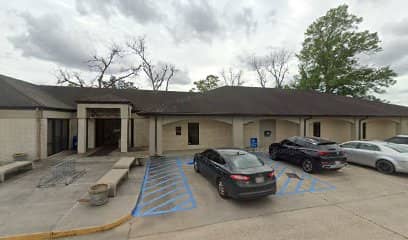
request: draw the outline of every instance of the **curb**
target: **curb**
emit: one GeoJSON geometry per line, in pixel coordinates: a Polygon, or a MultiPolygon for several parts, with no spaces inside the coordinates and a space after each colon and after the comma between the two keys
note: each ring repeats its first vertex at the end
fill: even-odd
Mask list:
{"type": "Polygon", "coordinates": [[[86,227],[67,230],[43,232],[28,234],[14,235],[4,236],[0,236],[0,240],[40,240],[55,239],[64,237],[68,237],[84,235],[110,230],[119,226],[128,221],[132,218],[132,214],[128,214],[121,217],[110,223],[97,226],[86,227]]]}

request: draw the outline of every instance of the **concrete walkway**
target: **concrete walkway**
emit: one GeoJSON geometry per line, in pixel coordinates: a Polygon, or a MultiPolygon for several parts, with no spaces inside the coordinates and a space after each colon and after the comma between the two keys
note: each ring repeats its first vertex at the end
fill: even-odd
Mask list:
{"type": "Polygon", "coordinates": [[[77,155],[73,155],[67,156],[63,154],[37,163],[36,162],[34,170],[14,176],[7,180],[4,184],[0,184],[0,236],[18,234],[60,230],[66,230],[74,228],[99,225],[109,223],[131,212],[134,207],[137,200],[144,173],[144,167],[132,167],[129,178],[119,186],[117,197],[113,198],[104,206],[94,207],[82,203],[78,203],[77,200],[88,197],[88,188],[107,172],[118,159],[117,154],[113,156],[93,157],[81,157],[77,155]],[[85,169],[86,173],[71,184],[67,186],[61,185],[45,188],[37,188],[36,186],[41,178],[49,173],[52,165],[65,158],[71,158],[73,157],[77,158],[77,169],[81,170],[85,169]]]}

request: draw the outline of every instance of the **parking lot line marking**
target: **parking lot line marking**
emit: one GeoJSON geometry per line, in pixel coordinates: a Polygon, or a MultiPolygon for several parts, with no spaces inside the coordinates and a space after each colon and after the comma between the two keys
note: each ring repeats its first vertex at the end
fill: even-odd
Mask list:
{"type": "Polygon", "coordinates": [[[178,170],[174,170],[174,169],[170,171],[163,172],[160,174],[150,175],[149,178],[151,180],[156,180],[158,178],[167,176],[171,174],[177,174],[178,172],[178,170]]]}
{"type": "Polygon", "coordinates": [[[161,166],[162,165],[156,165],[155,167],[151,167],[151,170],[156,170],[154,169],[160,168],[164,166],[170,166],[175,163],[171,162],[168,162],[170,163],[165,164],[161,166]]]}
{"type": "Polygon", "coordinates": [[[159,170],[155,170],[150,172],[151,175],[156,175],[160,173],[165,172],[169,170],[174,170],[174,164],[170,165],[169,165],[163,168],[157,169],[159,170]]]}
{"type": "Polygon", "coordinates": [[[192,203],[192,208],[195,208],[196,206],[196,202],[194,198],[193,194],[190,187],[188,183],[188,180],[182,169],[182,165],[180,160],[179,159],[177,164],[179,169],[180,169],[180,173],[182,177],[186,190],[189,195],[190,200],[192,203]]]}
{"type": "Polygon", "coordinates": [[[162,176],[161,177],[147,180],[148,183],[154,182],[162,179],[168,179],[175,176],[179,176],[180,175],[176,172],[174,172],[174,173],[162,176]]]}
{"type": "Polygon", "coordinates": [[[276,177],[278,180],[281,176],[285,171],[287,167],[282,167],[279,171],[279,172],[276,177]]]}
{"type": "Polygon", "coordinates": [[[144,212],[144,215],[151,215],[155,213],[153,212],[157,209],[159,209],[164,206],[171,203],[176,201],[181,198],[185,196],[188,193],[185,193],[181,194],[158,205],[144,212]]]}
{"type": "Polygon", "coordinates": [[[182,168],[182,162],[180,159],[170,160],[163,158],[159,160],[154,160],[150,159],[146,165],[146,169],[141,191],[140,195],[132,214],[134,216],[148,216],[184,210],[188,210],[196,207],[196,203],[186,177],[182,168]],[[182,200],[181,204],[176,202],[182,200]],[[155,171],[151,171],[153,167],[155,171]]]}
{"type": "Polygon", "coordinates": [[[287,177],[287,178],[284,184],[283,185],[276,194],[277,195],[282,195],[286,190],[286,189],[291,181],[291,178],[287,177]]]}
{"type": "Polygon", "coordinates": [[[298,191],[299,193],[302,185],[303,185],[305,177],[305,173],[303,172],[300,178],[302,179],[300,180],[299,180],[296,186],[295,190],[296,194],[298,191]]]}
{"type": "Polygon", "coordinates": [[[148,174],[149,174],[150,166],[150,160],[148,160],[146,164],[146,168],[140,193],[137,200],[136,204],[132,212],[132,216],[136,216],[138,215],[140,211],[140,207],[139,203],[141,202],[144,197],[143,195],[145,187],[146,187],[148,174]]]}
{"type": "Polygon", "coordinates": [[[177,192],[181,190],[183,190],[183,188],[179,187],[175,189],[167,192],[156,197],[146,202],[144,202],[140,205],[143,207],[149,205],[154,202],[163,198],[173,193],[177,192]]]}
{"type": "Polygon", "coordinates": [[[147,193],[145,192],[146,194],[143,196],[146,197],[153,194],[161,191],[176,185],[181,183],[181,181],[177,181],[175,182],[174,182],[168,185],[166,185],[163,187],[157,189],[153,191],[147,193]]]}
{"type": "Polygon", "coordinates": [[[145,187],[144,189],[146,190],[151,189],[158,186],[163,185],[163,184],[176,179],[180,178],[182,177],[178,175],[175,175],[171,176],[171,178],[169,178],[160,182],[153,184],[150,185],[145,187]]]}

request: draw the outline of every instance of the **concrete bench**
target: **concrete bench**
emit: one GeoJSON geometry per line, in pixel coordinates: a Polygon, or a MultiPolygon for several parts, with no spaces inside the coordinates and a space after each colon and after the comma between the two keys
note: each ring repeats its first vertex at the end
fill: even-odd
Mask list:
{"type": "Polygon", "coordinates": [[[97,184],[108,184],[109,188],[109,191],[108,196],[110,197],[114,197],[116,196],[117,188],[119,184],[123,179],[128,177],[128,169],[111,169],[111,170],[107,172],[104,176],[97,181],[97,184]]]}
{"type": "Polygon", "coordinates": [[[0,167],[0,182],[4,182],[5,180],[5,175],[11,173],[16,172],[20,170],[29,170],[33,169],[33,163],[29,161],[17,161],[1,166],[0,167]]]}
{"type": "Polygon", "coordinates": [[[112,168],[115,169],[130,169],[133,164],[135,163],[136,159],[135,157],[121,157],[113,166],[112,168]]]}

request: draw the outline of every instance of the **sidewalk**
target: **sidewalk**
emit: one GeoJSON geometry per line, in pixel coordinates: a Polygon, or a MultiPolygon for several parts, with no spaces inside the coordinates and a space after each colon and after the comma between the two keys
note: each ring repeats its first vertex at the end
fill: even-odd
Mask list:
{"type": "Polygon", "coordinates": [[[118,158],[118,156],[88,157],[80,157],[77,155],[70,155],[78,157],[77,168],[86,170],[86,174],[77,179],[71,184],[67,186],[63,185],[59,185],[47,188],[37,188],[36,186],[42,176],[48,174],[54,161],[54,163],[68,156],[61,156],[60,158],[50,159],[37,163],[33,171],[26,172],[12,177],[2,184],[0,184],[0,236],[65,230],[95,226],[110,223],[130,213],[134,207],[136,203],[144,173],[144,167],[133,167],[130,173],[129,179],[125,180],[119,187],[117,196],[109,201],[106,205],[97,207],[91,206],[85,203],[78,203],[77,200],[88,197],[88,188],[107,172],[118,158]]]}

